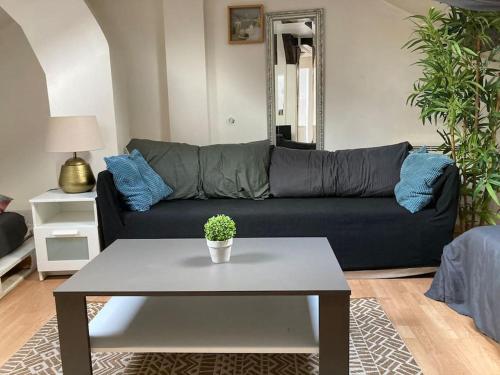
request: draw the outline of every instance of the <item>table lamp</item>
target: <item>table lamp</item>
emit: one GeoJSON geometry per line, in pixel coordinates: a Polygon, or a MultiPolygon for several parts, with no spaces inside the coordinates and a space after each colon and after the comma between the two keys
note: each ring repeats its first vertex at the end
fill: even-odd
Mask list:
{"type": "Polygon", "coordinates": [[[85,160],[77,156],[77,152],[97,150],[103,147],[96,116],[66,116],[64,117],[49,117],[48,131],[46,141],[46,150],[50,152],[73,152],[73,157],[69,159],[62,165],[59,180],[59,185],[65,193],[80,193],[91,191],[94,187],[96,182],[90,166],[85,160]]]}

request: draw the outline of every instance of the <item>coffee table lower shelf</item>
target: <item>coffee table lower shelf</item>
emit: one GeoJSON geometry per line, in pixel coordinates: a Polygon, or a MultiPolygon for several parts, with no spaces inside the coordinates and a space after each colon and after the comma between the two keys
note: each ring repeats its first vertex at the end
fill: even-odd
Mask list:
{"type": "Polygon", "coordinates": [[[250,296],[232,297],[226,296],[212,297],[112,297],[109,301],[89,324],[90,344],[92,352],[158,352],[181,353],[319,353],[318,329],[318,296],[250,296]]]}

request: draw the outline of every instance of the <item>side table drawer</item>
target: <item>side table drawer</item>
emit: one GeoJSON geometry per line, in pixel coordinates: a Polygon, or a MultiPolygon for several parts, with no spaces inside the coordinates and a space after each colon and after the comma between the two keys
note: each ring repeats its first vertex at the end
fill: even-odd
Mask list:
{"type": "Polygon", "coordinates": [[[38,228],[34,227],[34,233],[38,267],[39,271],[74,271],[78,270],[100,253],[97,227],[75,228],[38,228]]]}

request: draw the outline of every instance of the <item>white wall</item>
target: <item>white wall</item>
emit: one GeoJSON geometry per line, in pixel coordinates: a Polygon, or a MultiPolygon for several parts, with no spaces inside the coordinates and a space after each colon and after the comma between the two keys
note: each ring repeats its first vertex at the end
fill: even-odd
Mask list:
{"type": "MultiPolygon", "coordinates": [[[[248,3],[243,1],[205,0],[205,9],[206,52],[207,60],[208,84],[210,124],[213,143],[220,143],[254,141],[267,138],[265,58],[265,44],[229,45],[228,40],[227,6],[248,3]],[[227,125],[227,118],[233,116],[237,122],[235,126],[227,125]]],[[[266,7],[268,2],[261,2],[266,7]]]]}
{"type": "MultiPolygon", "coordinates": [[[[423,127],[418,119],[418,112],[404,104],[413,82],[418,76],[418,69],[410,66],[416,58],[400,48],[411,35],[411,23],[406,19],[410,14],[382,0],[310,0],[306,2],[298,0],[264,0],[265,12],[310,8],[325,8],[325,47],[326,79],[325,102],[325,149],[337,149],[380,145],[407,140],[415,144],[436,144],[440,141],[432,126],[423,127]]],[[[241,0],[205,0],[206,39],[210,122],[213,143],[250,141],[267,138],[265,63],[265,44],[241,45],[228,45],[227,40],[227,6],[248,3],[241,0]],[[237,124],[234,128],[227,125],[226,120],[230,115],[235,117],[237,124]]]]}
{"type": "Polygon", "coordinates": [[[87,0],[88,5],[95,16],[104,33],[109,44],[115,104],[116,120],[119,125],[118,144],[120,151],[128,143],[131,137],[159,140],[169,140],[169,129],[167,89],[163,15],[163,0],[87,0]]]}
{"type": "Polygon", "coordinates": [[[211,139],[209,128],[209,124],[207,88],[207,71],[205,44],[204,0],[164,0],[164,10],[166,61],[168,89],[171,141],[184,142],[202,145],[210,143],[211,139]]]}
{"type": "MultiPolygon", "coordinates": [[[[82,155],[90,161],[95,173],[104,168],[103,156],[117,153],[116,127],[114,109],[109,50],[105,37],[91,12],[83,0],[0,0],[0,6],[21,26],[31,45],[46,75],[51,116],[76,115],[96,115],[99,123],[105,146],[103,150],[95,151],[82,155]]],[[[71,154],[61,156],[62,161],[71,154]]]]}
{"type": "Polygon", "coordinates": [[[106,36],[110,50],[116,118],[122,132],[118,134],[119,149],[128,142],[130,137],[204,144],[210,143],[205,49],[204,0],[188,0],[184,1],[172,0],[86,0],[106,36]]]}
{"type": "Polygon", "coordinates": [[[45,124],[49,115],[49,107],[45,75],[22,29],[0,8],[0,187],[0,194],[4,194],[15,198],[8,209],[25,210],[29,208],[29,199],[42,191],[55,186],[56,174],[54,155],[45,152],[44,147],[45,124]]]}

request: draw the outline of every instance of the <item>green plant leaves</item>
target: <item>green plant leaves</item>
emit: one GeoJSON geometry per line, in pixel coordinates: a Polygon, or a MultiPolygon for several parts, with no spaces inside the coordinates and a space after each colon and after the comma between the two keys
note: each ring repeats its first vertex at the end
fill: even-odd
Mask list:
{"type": "Polygon", "coordinates": [[[234,221],[228,216],[221,214],[214,216],[210,217],[204,226],[204,231],[206,239],[213,241],[224,241],[234,237],[236,234],[236,225],[234,221]]]}
{"type": "Polygon", "coordinates": [[[500,167],[500,153],[496,135],[500,130],[500,80],[499,76],[500,46],[494,43],[499,38],[494,33],[500,31],[500,12],[476,12],[453,7],[447,13],[431,8],[426,15],[417,15],[409,18],[415,27],[411,38],[403,47],[418,55],[416,63],[422,70],[422,76],[413,84],[412,91],[407,99],[407,104],[420,108],[420,118],[423,124],[436,124],[443,142],[439,149],[454,158],[460,171],[461,184],[459,213],[462,230],[481,224],[488,223],[492,224],[499,219],[500,167]]]}
{"type": "Polygon", "coordinates": [[[485,185],[486,189],[490,196],[493,201],[498,205],[500,205],[500,203],[497,194],[490,183],[486,183],[485,185]]]}

